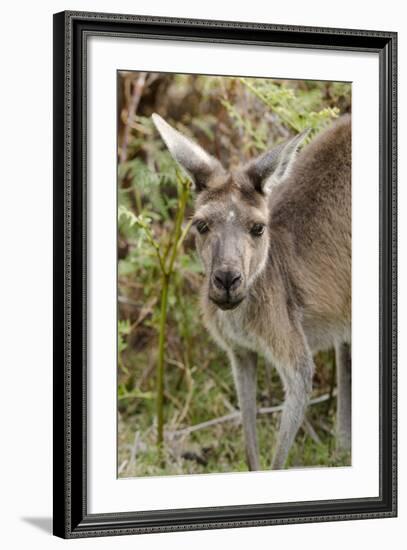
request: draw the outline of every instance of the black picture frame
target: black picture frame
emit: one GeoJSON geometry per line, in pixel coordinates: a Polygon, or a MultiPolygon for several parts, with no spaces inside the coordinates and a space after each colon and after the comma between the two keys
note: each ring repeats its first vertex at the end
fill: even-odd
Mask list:
{"type": "Polygon", "coordinates": [[[220,21],[197,20],[66,11],[54,15],[54,328],[54,535],[67,538],[296,523],[394,517],[397,513],[397,393],[396,389],[397,245],[396,210],[397,68],[396,64],[397,34],[393,32],[273,25],[220,21]],[[379,163],[380,167],[380,297],[380,345],[378,350],[380,367],[380,495],[376,498],[357,498],[338,500],[149,511],[126,513],[88,514],[87,509],[87,469],[86,458],[87,438],[86,303],[87,299],[86,194],[86,45],[88,36],[101,34],[112,36],[139,36],[158,39],[215,42],[370,52],[379,54],[380,108],[378,113],[380,133],[379,163]]]}

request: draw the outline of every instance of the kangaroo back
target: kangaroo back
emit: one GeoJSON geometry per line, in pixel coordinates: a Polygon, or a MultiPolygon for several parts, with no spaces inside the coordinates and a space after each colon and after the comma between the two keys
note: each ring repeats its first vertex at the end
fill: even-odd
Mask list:
{"type": "Polygon", "coordinates": [[[312,349],[323,348],[333,344],[337,335],[340,339],[350,332],[351,304],[351,121],[349,116],[344,116],[328,130],[321,134],[299,154],[288,180],[270,195],[270,220],[271,242],[284,243],[279,249],[290,265],[290,272],[296,288],[300,291],[306,329],[312,349]]]}

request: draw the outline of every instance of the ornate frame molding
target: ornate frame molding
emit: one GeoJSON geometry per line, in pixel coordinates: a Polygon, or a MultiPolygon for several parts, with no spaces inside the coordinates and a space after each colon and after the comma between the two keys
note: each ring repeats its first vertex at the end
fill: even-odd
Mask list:
{"type": "Polygon", "coordinates": [[[397,514],[397,181],[397,33],[389,32],[171,18],[80,12],[71,11],[54,14],[54,535],[67,538],[298,523],[391,517],[397,514]],[[86,124],[82,124],[86,117],[86,38],[98,34],[180,40],[363,51],[378,52],[380,67],[380,223],[380,366],[381,371],[380,480],[380,497],[314,502],[304,502],[126,513],[87,514],[86,427],[86,305],[87,287],[86,264],[86,124]]]}

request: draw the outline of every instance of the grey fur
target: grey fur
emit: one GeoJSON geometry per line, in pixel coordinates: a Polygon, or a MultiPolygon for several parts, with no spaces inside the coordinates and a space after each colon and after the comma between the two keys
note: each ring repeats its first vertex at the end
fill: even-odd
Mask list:
{"type": "MultiPolygon", "coordinates": [[[[205,323],[214,338],[230,357],[241,409],[249,468],[259,469],[255,419],[255,354],[261,354],[276,367],[284,385],[285,400],[272,468],[282,468],[304,416],[311,391],[314,366],[312,354],[335,345],[338,359],[338,446],[349,450],[351,441],[350,378],[350,347],[351,318],[351,117],[345,116],[316,138],[297,155],[297,149],[304,136],[300,135],[239,169],[227,172],[212,157],[198,154],[197,168],[199,184],[194,221],[197,248],[206,270],[201,300],[205,323]],[[255,229],[261,224],[265,226],[264,234],[257,235],[255,229]],[[209,229],[201,235],[198,230],[203,221],[209,229]]],[[[172,140],[170,149],[179,163],[192,158],[197,149],[190,150],[191,143],[164,123],[157,126],[165,142],[172,140]]],[[[187,170],[192,172],[189,160],[187,170]]]]}
{"type": "Polygon", "coordinates": [[[192,179],[197,189],[200,190],[205,186],[208,179],[216,172],[222,173],[223,169],[219,161],[210,155],[197,144],[193,142],[172,127],[161,117],[154,113],[152,117],[155,124],[172,155],[175,159],[192,179]]]}
{"type": "Polygon", "coordinates": [[[243,429],[246,445],[246,450],[247,462],[250,470],[260,470],[257,436],[256,431],[256,406],[257,354],[243,349],[235,348],[229,350],[229,354],[240,408],[242,415],[242,421],[243,429]]]}
{"type": "Polygon", "coordinates": [[[263,154],[249,163],[246,169],[250,177],[259,188],[258,191],[268,192],[268,188],[278,184],[288,177],[296,158],[296,154],[301,144],[308,134],[310,130],[306,130],[279,146],[263,154]]]}

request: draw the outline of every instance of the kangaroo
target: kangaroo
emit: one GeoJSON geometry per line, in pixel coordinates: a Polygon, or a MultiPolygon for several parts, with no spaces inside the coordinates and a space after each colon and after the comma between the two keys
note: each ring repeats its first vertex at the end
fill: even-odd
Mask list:
{"type": "Polygon", "coordinates": [[[219,161],[194,142],[173,128],[158,115],[153,113],[154,124],[173,157],[193,180],[196,192],[195,210],[192,223],[197,249],[205,270],[201,304],[205,325],[218,345],[226,351],[230,360],[240,408],[248,466],[250,470],[260,470],[256,425],[256,364],[258,354],[262,355],[275,366],[282,380],[285,396],[276,447],[272,461],[272,469],[283,468],[297,432],[303,421],[311,393],[314,368],[313,353],[335,346],[337,367],[337,446],[344,450],[350,450],[351,444],[351,118],[344,115],[302,149],[306,131],[275,147],[237,169],[225,170],[219,161]]]}

